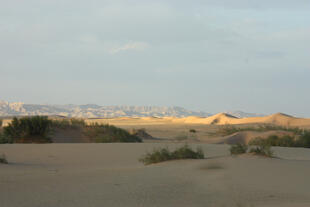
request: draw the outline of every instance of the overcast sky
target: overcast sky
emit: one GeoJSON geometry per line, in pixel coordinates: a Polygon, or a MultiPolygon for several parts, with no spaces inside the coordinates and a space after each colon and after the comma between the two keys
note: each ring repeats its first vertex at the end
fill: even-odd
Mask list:
{"type": "Polygon", "coordinates": [[[21,101],[26,103],[73,104],[95,103],[101,105],[139,105],[180,106],[194,110],[202,110],[213,113],[230,110],[241,110],[250,112],[267,113],[282,112],[299,116],[310,116],[310,0],[199,0],[195,1],[175,0],[135,0],[131,1],[113,0],[0,0],[0,100],[21,101]]]}

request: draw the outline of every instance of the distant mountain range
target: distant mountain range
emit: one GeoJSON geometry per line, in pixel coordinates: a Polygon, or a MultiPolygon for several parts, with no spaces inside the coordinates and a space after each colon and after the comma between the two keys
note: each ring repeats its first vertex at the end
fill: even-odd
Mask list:
{"type": "MultiPolygon", "coordinates": [[[[207,117],[213,114],[201,111],[193,111],[185,109],[181,107],[169,107],[147,106],[101,106],[93,104],[81,105],[48,105],[30,104],[26,104],[19,102],[14,102],[0,101],[0,116],[18,116],[41,115],[47,115],[51,116],[54,115],[70,117],[75,117],[96,118],[103,117],[101,118],[124,117],[147,117],[151,116],[156,117],[163,117],[167,116],[180,117],[196,116],[203,117],[207,117]]],[[[258,114],[244,113],[246,112],[237,111],[235,112],[227,112],[230,114],[237,117],[247,117],[258,116],[258,114]]]]}
{"type": "Polygon", "coordinates": [[[226,113],[236,117],[238,118],[242,118],[257,117],[261,117],[266,116],[265,114],[253,113],[248,113],[241,111],[233,111],[231,112],[226,112],[226,113]]]}

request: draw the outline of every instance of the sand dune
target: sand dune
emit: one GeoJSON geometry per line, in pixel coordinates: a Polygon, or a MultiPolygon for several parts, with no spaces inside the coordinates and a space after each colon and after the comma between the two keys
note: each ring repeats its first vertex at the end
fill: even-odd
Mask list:
{"type": "Polygon", "coordinates": [[[154,117],[132,118],[121,118],[101,119],[97,119],[87,120],[88,123],[98,122],[103,123],[107,123],[120,125],[124,124],[125,125],[131,124],[132,125],[155,124],[195,124],[218,125],[227,125],[250,124],[272,124],[290,127],[310,127],[310,118],[298,118],[281,113],[274,114],[269,116],[261,117],[239,118],[233,116],[225,113],[220,113],[213,116],[207,117],[200,117],[192,116],[183,118],[169,117],[158,118],[154,117]]]}
{"type": "MultiPolygon", "coordinates": [[[[194,124],[217,125],[227,125],[250,124],[272,124],[290,127],[310,127],[310,118],[299,118],[280,113],[275,114],[263,117],[259,117],[239,118],[233,116],[226,113],[221,113],[208,117],[203,117],[191,116],[182,118],[170,117],[130,117],[108,118],[101,118],[85,119],[88,124],[97,123],[109,124],[122,125],[147,125],[151,124],[155,125],[166,124],[194,124]]],[[[5,127],[11,120],[7,119],[2,121],[5,127]]]]}
{"type": "Polygon", "coordinates": [[[199,207],[255,207],[266,206],[281,207],[285,205],[305,207],[310,205],[310,180],[306,179],[310,173],[310,151],[306,149],[280,148],[275,148],[276,155],[282,159],[272,159],[250,156],[230,157],[227,145],[217,145],[199,144],[205,152],[208,159],[175,161],[153,165],[145,166],[138,162],[138,158],[146,152],[161,146],[176,147],[176,144],[145,144],[56,144],[40,145],[28,144],[0,145],[0,152],[5,153],[11,164],[7,165],[0,165],[0,207],[83,207],[87,206],[98,207],[106,206],[111,207],[169,207],[173,206],[184,207],[192,206],[199,207]]]}

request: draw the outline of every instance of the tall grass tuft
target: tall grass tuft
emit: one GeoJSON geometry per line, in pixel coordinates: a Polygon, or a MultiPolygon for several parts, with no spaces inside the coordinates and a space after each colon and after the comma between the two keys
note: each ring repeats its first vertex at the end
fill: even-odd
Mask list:
{"type": "Polygon", "coordinates": [[[151,152],[146,153],[146,154],[138,160],[146,165],[172,160],[189,159],[204,159],[204,153],[202,149],[197,147],[196,151],[191,148],[187,145],[185,145],[181,147],[174,150],[175,151],[170,151],[167,147],[158,149],[155,149],[151,152]]]}
{"type": "Polygon", "coordinates": [[[116,127],[112,125],[106,125],[92,124],[94,125],[89,125],[84,127],[84,134],[88,137],[94,141],[98,143],[104,143],[123,142],[142,142],[142,139],[135,135],[131,134],[127,131],[123,129],[116,127]]]}

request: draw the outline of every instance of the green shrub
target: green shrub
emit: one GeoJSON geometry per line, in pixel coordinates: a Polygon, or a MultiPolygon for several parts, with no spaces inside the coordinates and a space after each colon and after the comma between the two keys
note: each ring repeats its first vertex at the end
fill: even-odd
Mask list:
{"type": "Polygon", "coordinates": [[[233,134],[237,132],[248,131],[266,132],[267,131],[284,131],[291,132],[296,135],[301,135],[306,131],[303,129],[301,129],[297,127],[296,128],[280,126],[275,125],[271,124],[260,124],[262,125],[255,126],[241,127],[237,127],[233,125],[225,125],[219,128],[217,132],[217,134],[224,136],[233,134]]]}
{"type": "Polygon", "coordinates": [[[271,146],[266,144],[261,144],[259,145],[258,145],[254,147],[253,146],[250,150],[250,153],[255,153],[253,154],[260,155],[269,157],[273,157],[273,151],[271,150],[271,146]]]}
{"type": "Polygon", "coordinates": [[[189,132],[191,133],[195,133],[198,132],[194,129],[190,129],[189,132]]]}
{"type": "Polygon", "coordinates": [[[77,128],[81,128],[87,125],[86,124],[84,120],[85,119],[80,119],[73,118],[69,119],[55,119],[51,121],[51,124],[53,128],[67,129],[70,128],[76,129],[77,128]]]}
{"type": "Polygon", "coordinates": [[[181,147],[172,152],[172,157],[175,159],[202,159],[204,158],[204,154],[202,149],[201,148],[197,148],[197,150],[195,151],[191,149],[188,145],[185,145],[181,147]]]}
{"type": "Polygon", "coordinates": [[[0,129],[2,127],[3,123],[2,119],[0,119],[0,129]]]}
{"type": "Polygon", "coordinates": [[[13,142],[13,140],[9,138],[2,133],[0,133],[0,144],[14,143],[13,142]]]}
{"type": "Polygon", "coordinates": [[[138,160],[146,165],[162,162],[170,160],[189,159],[204,159],[204,154],[202,149],[198,147],[196,151],[192,149],[187,145],[185,145],[173,151],[171,151],[167,148],[155,149],[150,153],[149,152],[141,158],[138,160]]]}
{"type": "Polygon", "coordinates": [[[130,134],[129,132],[123,129],[116,127],[112,125],[106,125],[92,124],[94,125],[85,126],[84,129],[84,134],[91,139],[96,142],[101,143],[123,142],[142,142],[142,139],[135,135],[130,134]]]}
{"type": "Polygon", "coordinates": [[[235,155],[242,154],[246,153],[248,149],[248,146],[247,145],[238,143],[238,144],[233,145],[230,147],[230,151],[231,155],[235,155]]]}
{"type": "Polygon", "coordinates": [[[297,147],[301,147],[310,148],[310,132],[308,131],[307,131],[301,135],[296,141],[296,145],[297,147]]]}
{"type": "Polygon", "coordinates": [[[51,142],[50,137],[49,139],[48,135],[50,131],[51,121],[45,116],[35,116],[33,117],[26,117],[18,119],[19,118],[14,117],[12,121],[8,126],[4,127],[4,135],[7,139],[12,141],[13,142],[29,143],[34,142],[51,142]]]}
{"type": "Polygon", "coordinates": [[[0,156],[0,164],[8,164],[8,162],[5,155],[3,154],[1,155],[0,156]]]}
{"type": "Polygon", "coordinates": [[[278,140],[277,146],[276,144],[275,146],[290,147],[294,147],[296,146],[296,142],[294,138],[290,136],[286,135],[282,137],[278,140]]]}
{"type": "Polygon", "coordinates": [[[296,146],[296,142],[294,138],[288,135],[286,135],[282,137],[280,137],[276,135],[272,135],[265,139],[258,137],[254,139],[249,142],[249,145],[268,145],[273,146],[290,147],[294,147],[296,146]]]}

